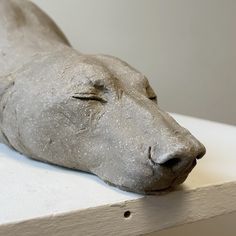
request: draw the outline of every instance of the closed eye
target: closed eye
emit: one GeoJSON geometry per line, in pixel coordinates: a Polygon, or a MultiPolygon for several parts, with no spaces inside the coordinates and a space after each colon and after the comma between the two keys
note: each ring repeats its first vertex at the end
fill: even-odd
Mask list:
{"type": "Polygon", "coordinates": [[[153,96],[149,97],[149,99],[155,102],[157,102],[157,96],[153,96]]]}
{"type": "Polygon", "coordinates": [[[107,101],[101,97],[96,94],[90,93],[81,93],[79,94],[75,94],[71,97],[73,98],[83,100],[93,100],[98,101],[102,103],[106,103],[107,101]]]}
{"type": "Polygon", "coordinates": [[[147,80],[146,93],[148,98],[154,102],[157,103],[157,97],[155,93],[151,87],[150,86],[147,80]]]}

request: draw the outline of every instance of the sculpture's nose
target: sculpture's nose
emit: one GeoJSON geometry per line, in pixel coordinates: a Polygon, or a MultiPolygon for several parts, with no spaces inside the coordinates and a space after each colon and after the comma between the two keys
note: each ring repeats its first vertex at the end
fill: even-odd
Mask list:
{"type": "Polygon", "coordinates": [[[178,172],[183,170],[189,167],[189,168],[194,166],[196,163],[196,156],[194,155],[189,155],[183,152],[184,153],[180,153],[178,152],[176,153],[166,154],[156,159],[156,161],[159,165],[167,168],[171,168],[173,171],[178,172]]]}
{"type": "Polygon", "coordinates": [[[151,158],[154,163],[167,168],[171,168],[174,172],[179,172],[185,169],[187,169],[193,167],[196,163],[196,159],[200,159],[205,153],[205,148],[202,144],[198,143],[197,145],[189,146],[191,147],[187,146],[180,148],[173,148],[168,151],[161,154],[162,153],[153,153],[153,158],[151,154],[150,156],[151,158]]]}

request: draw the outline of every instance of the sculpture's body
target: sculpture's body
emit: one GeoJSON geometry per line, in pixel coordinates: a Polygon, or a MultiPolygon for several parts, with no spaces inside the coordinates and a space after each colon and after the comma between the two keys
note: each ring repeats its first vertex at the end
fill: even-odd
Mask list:
{"type": "Polygon", "coordinates": [[[49,18],[39,9],[30,2],[23,0],[0,0],[0,141],[31,158],[67,167],[94,173],[110,184],[135,192],[150,192],[167,188],[183,182],[196,163],[196,158],[200,158],[205,152],[205,148],[185,129],[180,126],[166,113],[158,107],[155,95],[144,76],[127,64],[116,58],[102,55],[84,55],[71,48],[68,42],[61,32],[49,18]]]}

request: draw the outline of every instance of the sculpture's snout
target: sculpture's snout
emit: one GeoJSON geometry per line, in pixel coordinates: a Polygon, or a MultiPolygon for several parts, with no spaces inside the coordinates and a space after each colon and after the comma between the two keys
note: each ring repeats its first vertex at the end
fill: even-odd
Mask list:
{"type": "Polygon", "coordinates": [[[171,169],[176,175],[176,176],[184,172],[189,172],[196,164],[196,160],[201,158],[205,153],[206,151],[204,146],[193,137],[189,140],[193,141],[191,143],[188,141],[181,143],[176,142],[175,144],[170,144],[164,152],[162,152],[155,146],[154,146],[152,151],[152,147],[149,147],[149,158],[154,166],[158,165],[164,168],[171,169]]]}
{"type": "MultiPolygon", "coordinates": [[[[187,130],[180,125],[166,112],[159,108],[158,104],[154,101],[133,91],[123,92],[121,99],[112,107],[111,112],[101,118],[106,120],[110,119],[110,131],[109,144],[112,155],[108,160],[110,160],[106,174],[107,182],[114,183],[121,188],[131,191],[152,194],[157,191],[166,190],[184,182],[188,175],[197,163],[197,159],[201,158],[205,153],[205,147],[187,130]]],[[[104,171],[99,169],[95,174],[104,176],[104,171]]],[[[107,123],[106,124],[105,131],[107,128],[107,123]]]]}

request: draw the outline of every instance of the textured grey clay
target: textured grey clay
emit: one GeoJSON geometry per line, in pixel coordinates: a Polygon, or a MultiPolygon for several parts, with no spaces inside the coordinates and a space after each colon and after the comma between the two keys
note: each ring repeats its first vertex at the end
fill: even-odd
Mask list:
{"type": "Polygon", "coordinates": [[[183,182],[196,163],[196,160],[205,154],[205,147],[165,112],[158,107],[156,96],[145,76],[118,58],[104,55],[86,55],[78,52],[71,47],[63,34],[47,15],[32,3],[24,0],[0,0],[0,140],[17,151],[34,159],[88,172],[93,173],[108,183],[129,191],[150,193],[157,190],[163,190],[183,182]]]}

